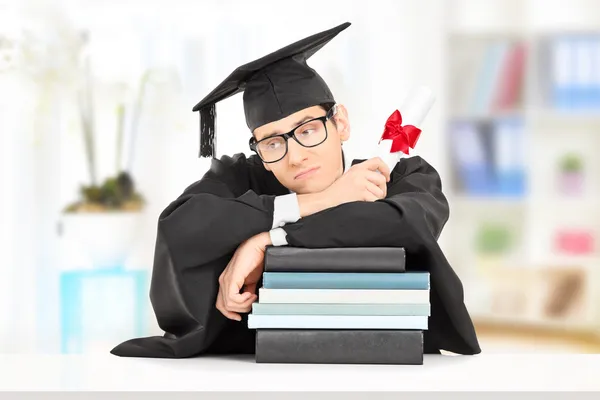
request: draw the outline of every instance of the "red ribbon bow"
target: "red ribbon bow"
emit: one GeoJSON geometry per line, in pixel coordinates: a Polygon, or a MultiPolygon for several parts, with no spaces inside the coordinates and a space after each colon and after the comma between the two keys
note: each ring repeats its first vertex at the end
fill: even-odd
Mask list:
{"type": "Polygon", "coordinates": [[[402,126],[402,117],[400,112],[396,109],[386,122],[384,132],[380,140],[392,139],[393,143],[390,152],[393,153],[400,151],[408,155],[409,153],[409,148],[414,148],[415,145],[421,133],[420,129],[412,125],[402,126]]]}

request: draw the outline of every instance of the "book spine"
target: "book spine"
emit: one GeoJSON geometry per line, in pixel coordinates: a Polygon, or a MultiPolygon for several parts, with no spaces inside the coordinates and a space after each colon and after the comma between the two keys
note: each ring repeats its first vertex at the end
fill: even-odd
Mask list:
{"type": "Polygon", "coordinates": [[[325,304],[401,304],[418,304],[429,303],[429,290],[372,290],[350,289],[275,289],[259,288],[259,303],[273,303],[312,304],[316,303],[325,304]]]}
{"type": "Polygon", "coordinates": [[[340,248],[308,249],[283,246],[279,247],[268,246],[265,253],[264,272],[310,272],[321,273],[325,272],[370,273],[405,273],[405,250],[401,248],[340,248]]]}
{"type": "Polygon", "coordinates": [[[319,316],[307,315],[256,315],[250,314],[248,317],[248,329],[370,329],[424,330],[428,330],[428,316],[353,316],[349,315],[339,316],[317,315],[319,316]]]}
{"type": "Polygon", "coordinates": [[[256,302],[252,304],[252,314],[259,315],[405,315],[409,316],[413,315],[430,316],[430,304],[265,304],[256,302]]]}
{"type": "Polygon", "coordinates": [[[421,331],[383,330],[378,331],[364,330],[267,330],[257,330],[256,339],[256,350],[255,359],[257,363],[351,364],[392,364],[423,365],[423,335],[421,331]]]}
{"type": "Polygon", "coordinates": [[[425,289],[429,289],[429,274],[419,272],[397,273],[288,273],[265,272],[263,275],[263,284],[265,288],[280,289],[411,289],[416,290],[425,289]]]}

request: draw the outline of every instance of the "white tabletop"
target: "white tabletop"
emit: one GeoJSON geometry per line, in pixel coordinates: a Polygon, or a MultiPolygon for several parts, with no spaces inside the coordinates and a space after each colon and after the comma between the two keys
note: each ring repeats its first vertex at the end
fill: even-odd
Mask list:
{"type": "Polygon", "coordinates": [[[559,354],[451,356],[427,355],[422,366],[356,365],[256,364],[253,357],[210,357],[174,360],[163,359],[121,358],[110,355],[71,356],[51,355],[0,355],[0,390],[134,390],[165,390],[230,391],[234,390],[257,391],[333,391],[337,390],[352,391],[475,390],[551,390],[600,390],[600,355],[569,355],[559,354]]]}

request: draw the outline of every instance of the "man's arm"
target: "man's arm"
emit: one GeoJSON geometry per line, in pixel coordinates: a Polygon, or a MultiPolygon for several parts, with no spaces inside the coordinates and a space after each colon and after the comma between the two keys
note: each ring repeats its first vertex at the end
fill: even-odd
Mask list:
{"type": "Polygon", "coordinates": [[[285,230],[282,228],[284,225],[297,222],[299,219],[316,213],[328,208],[332,207],[334,203],[323,192],[318,193],[302,194],[298,195],[294,193],[276,197],[274,203],[274,214],[273,225],[269,233],[270,244],[277,246],[287,245],[285,230]]]}
{"type": "Polygon", "coordinates": [[[301,217],[306,215],[304,209],[301,210],[304,195],[299,196],[294,193],[283,195],[275,197],[274,202],[273,223],[271,229],[268,233],[270,242],[275,244],[276,246],[285,245],[285,232],[280,228],[286,224],[297,222],[301,217]]]}
{"type": "Polygon", "coordinates": [[[368,246],[403,246],[408,249],[418,249],[423,235],[437,240],[449,216],[449,207],[441,188],[441,181],[437,171],[420,157],[403,158],[392,172],[387,191],[387,196],[383,199],[372,202],[349,202],[322,211],[283,227],[290,245],[301,247],[345,247],[368,246]]]}
{"type": "Polygon", "coordinates": [[[278,190],[253,191],[252,187],[273,183],[260,176],[261,170],[252,171],[245,158],[241,156],[236,158],[227,157],[213,161],[211,168],[202,179],[189,187],[159,215],[150,292],[150,298],[159,326],[166,334],[162,337],[132,339],[116,347],[111,353],[122,356],[182,358],[217,350],[219,339],[232,338],[219,350],[243,352],[253,345],[247,331],[235,326],[214,307],[219,287],[218,279],[235,251],[243,241],[272,228],[275,195],[260,195],[256,193],[273,193],[278,190]]]}
{"type": "MultiPolygon", "coordinates": [[[[255,297],[255,293],[257,278],[262,272],[265,248],[269,244],[277,246],[287,245],[286,234],[283,223],[268,232],[251,238],[239,247],[225,270],[220,277],[220,286],[217,307],[223,314],[232,319],[240,320],[239,312],[248,312],[255,297]],[[243,286],[247,286],[244,293],[240,294],[243,286]]],[[[390,178],[390,170],[380,158],[374,158],[352,167],[325,190],[318,193],[302,195],[295,197],[288,197],[292,202],[297,201],[297,203],[289,204],[287,208],[294,208],[296,219],[300,213],[304,217],[317,214],[329,208],[345,203],[355,201],[374,201],[385,197],[387,190],[386,183],[390,178]]]]}
{"type": "MultiPolygon", "coordinates": [[[[390,172],[386,164],[380,158],[376,157],[358,164],[354,165],[326,189],[317,193],[303,194],[296,196],[297,202],[288,206],[294,216],[288,223],[295,223],[300,219],[346,203],[361,201],[372,202],[386,197],[388,189],[387,184],[390,180],[390,172]]],[[[287,245],[286,232],[283,228],[283,223],[278,226],[273,225],[273,229],[269,232],[273,246],[287,245]]],[[[275,200],[276,207],[278,199],[275,200]]]]}
{"type": "Polygon", "coordinates": [[[481,352],[472,322],[464,303],[464,296],[462,283],[448,262],[437,242],[440,234],[449,216],[449,205],[442,191],[441,181],[437,171],[420,157],[403,158],[393,171],[386,198],[373,202],[351,202],[321,211],[282,228],[286,233],[286,240],[291,246],[314,248],[337,247],[373,247],[388,246],[405,248],[407,269],[430,272],[430,293],[431,313],[428,329],[425,333],[426,346],[430,349],[442,349],[461,354],[476,354],[481,352]]]}

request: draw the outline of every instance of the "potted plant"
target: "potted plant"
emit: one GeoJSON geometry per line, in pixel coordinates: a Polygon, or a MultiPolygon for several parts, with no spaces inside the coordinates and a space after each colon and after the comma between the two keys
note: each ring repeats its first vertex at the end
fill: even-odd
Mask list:
{"type": "Polygon", "coordinates": [[[497,256],[504,255],[509,249],[511,245],[511,236],[508,228],[502,225],[490,223],[483,223],[480,227],[477,234],[476,244],[477,252],[481,255],[486,255],[497,256]]]}
{"type": "Polygon", "coordinates": [[[475,255],[478,268],[481,273],[488,277],[496,269],[504,265],[514,245],[514,240],[513,233],[509,227],[502,223],[490,221],[482,221],[479,225],[475,233],[474,241],[473,245],[475,249],[475,255]]]}
{"type": "Polygon", "coordinates": [[[575,153],[567,153],[559,160],[559,177],[558,182],[560,193],[567,195],[577,195],[581,193],[583,189],[584,178],[583,173],[584,167],[582,157],[575,153]]]}
{"type": "Polygon", "coordinates": [[[62,220],[65,231],[82,245],[82,251],[89,256],[93,267],[108,268],[122,267],[130,253],[138,234],[145,203],[143,196],[137,189],[131,170],[137,125],[141,113],[144,90],[149,81],[150,71],[146,72],[141,78],[137,96],[133,106],[130,129],[125,130],[126,102],[122,100],[116,109],[117,127],[116,154],[116,162],[114,175],[105,178],[102,182],[98,181],[96,171],[94,116],[92,101],[92,82],[89,64],[86,59],[83,89],[79,97],[79,109],[86,161],[90,182],[81,186],[79,192],[79,198],[66,206],[63,211],[62,220]],[[123,149],[127,137],[130,146],[129,159],[125,165],[123,161],[123,149]]]}

